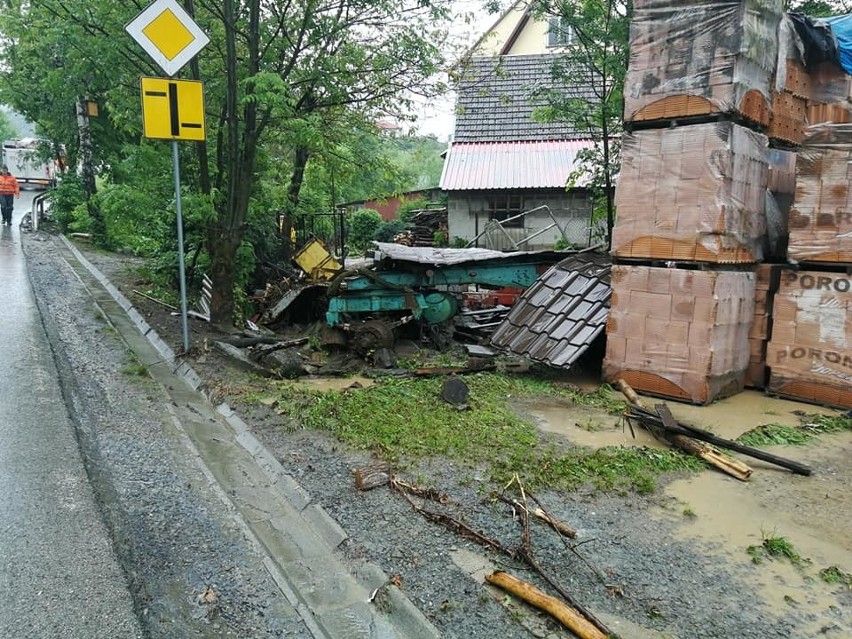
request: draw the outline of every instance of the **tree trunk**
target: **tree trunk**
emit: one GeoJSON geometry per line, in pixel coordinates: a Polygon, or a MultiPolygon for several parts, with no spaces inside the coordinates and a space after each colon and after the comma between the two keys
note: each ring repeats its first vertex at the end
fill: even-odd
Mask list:
{"type": "Polygon", "coordinates": [[[96,244],[103,245],[106,240],[106,231],[101,212],[94,204],[92,199],[96,192],[96,185],[93,162],[93,147],[90,124],[84,97],[78,95],[77,104],[77,116],[79,147],[79,159],[81,167],[82,184],[89,216],[91,220],[93,238],[96,244]]]}
{"type": "Polygon", "coordinates": [[[301,188],[303,184],[306,167],[310,156],[307,148],[299,146],[295,149],[294,158],[294,166],[290,181],[288,188],[284,222],[281,239],[283,248],[282,252],[284,260],[289,263],[293,256],[293,249],[290,237],[293,217],[297,209],[299,201],[301,188]]]}
{"type": "Polygon", "coordinates": [[[208,248],[211,256],[210,273],[212,288],[210,307],[211,322],[224,327],[233,325],[235,309],[233,292],[234,280],[233,275],[235,268],[237,250],[241,241],[241,232],[239,238],[225,229],[212,227],[208,236],[208,248]]]}

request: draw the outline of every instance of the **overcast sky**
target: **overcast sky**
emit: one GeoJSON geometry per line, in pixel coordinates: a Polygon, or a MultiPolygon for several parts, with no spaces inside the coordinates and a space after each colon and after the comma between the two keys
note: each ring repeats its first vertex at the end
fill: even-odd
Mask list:
{"type": "MultiPolygon", "coordinates": [[[[452,30],[452,47],[469,47],[490,28],[499,16],[495,14],[488,13],[483,7],[485,0],[455,0],[453,7],[455,17],[452,30]]],[[[418,113],[416,127],[419,133],[423,135],[435,135],[439,140],[447,141],[453,132],[454,120],[455,94],[451,93],[440,99],[435,99],[424,105],[418,113]]],[[[455,62],[455,56],[450,62],[455,62]]]]}

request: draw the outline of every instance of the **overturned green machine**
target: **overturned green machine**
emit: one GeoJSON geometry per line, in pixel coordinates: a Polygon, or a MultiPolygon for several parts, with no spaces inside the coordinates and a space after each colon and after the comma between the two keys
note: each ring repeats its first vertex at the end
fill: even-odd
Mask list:
{"type": "Polygon", "coordinates": [[[445,323],[455,316],[459,308],[459,298],[473,285],[489,288],[527,289],[549,267],[564,257],[564,253],[551,251],[506,253],[484,249],[461,249],[413,247],[387,243],[376,243],[372,266],[351,269],[341,273],[331,281],[328,291],[327,325],[347,331],[362,349],[389,346],[393,339],[393,328],[416,319],[434,326],[445,323]]]}

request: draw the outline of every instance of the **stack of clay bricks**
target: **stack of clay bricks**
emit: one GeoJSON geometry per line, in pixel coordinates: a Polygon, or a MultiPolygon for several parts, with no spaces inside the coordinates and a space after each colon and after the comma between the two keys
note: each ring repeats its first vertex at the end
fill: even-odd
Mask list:
{"type": "Polygon", "coordinates": [[[704,404],[748,387],[828,405],[852,407],[852,195],[852,125],[849,118],[852,90],[851,78],[832,61],[805,67],[796,32],[778,0],[741,0],[710,3],[636,0],[631,31],[631,58],[625,86],[625,133],[616,199],[617,219],[613,234],[612,301],[604,375],[610,382],[621,378],[642,392],[704,404]]]}
{"type": "Polygon", "coordinates": [[[773,78],[778,56],[778,30],[783,12],[782,0],[740,0],[706,3],[666,0],[636,0],[631,31],[631,56],[625,87],[625,119],[628,132],[623,139],[621,168],[616,195],[617,217],[612,240],[613,288],[604,376],[608,381],[622,379],[641,392],[702,404],[743,390],[750,363],[749,335],[754,321],[757,277],[754,271],[767,249],[766,189],[769,180],[768,137],[763,133],[770,124],[773,78]]]}
{"type": "Polygon", "coordinates": [[[797,179],[795,195],[790,211],[787,257],[796,267],[781,267],[774,297],[770,338],[766,351],[766,362],[770,372],[768,390],[773,393],[828,405],[852,407],[852,266],[852,124],[824,124],[808,128],[808,134],[797,156],[797,179]]]}

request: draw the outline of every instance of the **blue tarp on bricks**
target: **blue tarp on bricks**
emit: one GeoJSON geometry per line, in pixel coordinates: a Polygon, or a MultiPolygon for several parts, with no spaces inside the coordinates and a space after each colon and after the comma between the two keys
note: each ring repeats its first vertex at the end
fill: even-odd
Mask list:
{"type": "Polygon", "coordinates": [[[852,13],[846,15],[820,19],[820,21],[827,23],[831,28],[837,42],[839,51],[839,63],[848,74],[852,74],[852,13]]]}

